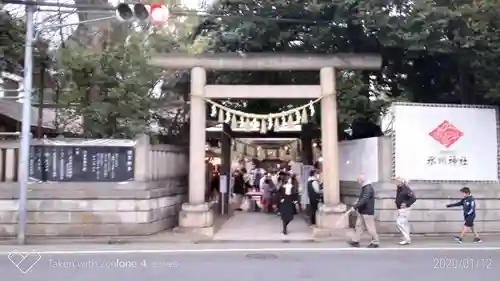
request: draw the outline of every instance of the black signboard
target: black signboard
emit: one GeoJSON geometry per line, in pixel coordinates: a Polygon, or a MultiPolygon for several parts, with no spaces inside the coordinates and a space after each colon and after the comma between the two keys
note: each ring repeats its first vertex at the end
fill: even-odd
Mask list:
{"type": "Polygon", "coordinates": [[[120,182],[133,180],[134,176],[134,147],[97,146],[74,146],[36,145],[31,147],[29,169],[29,175],[32,180],[42,181],[83,182],[120,182]]]}

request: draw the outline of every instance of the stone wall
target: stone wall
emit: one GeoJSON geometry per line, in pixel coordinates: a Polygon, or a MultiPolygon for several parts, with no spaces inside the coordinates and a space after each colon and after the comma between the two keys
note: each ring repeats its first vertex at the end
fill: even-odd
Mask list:
{"type": "MultiPolygon", "coordinates": [[[[116,183],[79,182],[55,183],[34,183],[29,185],[28,202],[28,220],[26,236],[114,236],[147,235],[178,226],[178,214],[182,205],[187,199],[188,190],[187,173],[187,153],[185,149],[168,145],[149,145],[149,138],[144,138],[137,141],[136,146],[135,181],[116,183]]],[[[14,181],[0,182],[0,237],[15,236],[18,222],[18,210],[19,184],[14,181]]]]}
{"type": "MultiPolygon", "coordinates": [[[[461,198],[460,188],[466,186],[470,188],[477,203],[477,213],[476,224],[478,232],[489,233],[495,233],[500,232],[500,184],[496,183],[442,183],[420,182],[411,182],[410,184],[418,199],[411,213],[412,233],[426,234],[457,233],[463,228],[463,213],[460,207],[446,209],[447,204],[457,201],[461,198]]],[[[395,201],[396,188],[392,180],[392,143],[389,137],[380,137],[378,155],[379,161],[379,181],[373,183],[376,193],[376,218],[378,222],[378,229],[380,233],[393,234],[398,233],[395,223],[396,215],[395,201]]],[[[359,185],[353,181],[343,181],[341,185],[341,200],[348,205],[352,205],[359,194],[359,185]]]]}
{"type": "MultiPolygon", "coordinates": [[[[447,204],[452,203],[459,200],[461,195],[459,191],[463,185],[457,184],[415,183],[410,184],[418,199],[413,208],[411,215],[412,229],[413,233],[425,234],[458,233],[463,228],[463,213],[461,207],[451,208],[446,208],[447,204]]],[[[500,232],[500,189],[498,184],[467,184],[472,191],[477,203],[477,215],[475,224],[479,232],[488,233],[493,233],[500,232]]],[[[395,199],[395,184],[388,182],[378,182],[373,184],[376,191],[376,218],[378,222],[378,229],[380,233],[398,233],[395,223],[396,216],[395,199]]],[[[351,206],[357,198],[359,191],[359,185],[354,182],[341,182],[341,193],[342,201],[351,206]]]]}

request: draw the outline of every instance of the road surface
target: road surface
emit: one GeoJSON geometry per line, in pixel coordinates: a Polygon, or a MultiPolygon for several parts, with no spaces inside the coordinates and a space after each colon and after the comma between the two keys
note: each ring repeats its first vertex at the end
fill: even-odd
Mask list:
{"type": "Polygon", "coordinates": [[[200,281],[275,281],[279,280],[350,281],[366,280],[405,281],[443,281],[498,280],[500,273],[500,248],[468,245],[456,245],[444,247],[399,247],[372,249],[354,249],[334,244],[291,244],[237,245],[225,244],[177,246],[160,245],[84,246],[62,247],[54,246],[31,249],[26,246],[15,251],[4,247],[0,248],[0,271],[2,280],[17,281],[101,281],[200,281]]]}

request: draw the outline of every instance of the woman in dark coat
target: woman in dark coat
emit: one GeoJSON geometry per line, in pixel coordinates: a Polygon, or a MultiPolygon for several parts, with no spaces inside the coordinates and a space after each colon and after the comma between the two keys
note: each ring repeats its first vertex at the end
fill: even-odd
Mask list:
{"type": "Polygon", "coordinates": [[[244,173],[247,171],[244,169],[240,169],[242,170],[237,170],[233,175],[234,178],[233,191],[236,197],[236,207],[237,212],[242,210],[241,206],[243,202],[245,193],[246,193],[246,183],[244,177],[244,173]]]}
{"type": "Polygon", "coordinates": [[[299,183],[295,174],[291,174],[292,185],[293,185],[292,193],[294,197],[295,206],[294,211],[295,211],[294,214],[297,214],[301,211],[300,204],[297,203],[300,202],[299,185],[299,183]]]}
{"type": "Polygon", "coordinates": [[[280,200],[279,207],[283,228],[283,234],[288,235],[288,230],[287,228],[289,224],[293,219],[296,212],[295,206],[296,198],[296,194],[294,194],[294,187],[293,182],[291,177],[288,176],[284,178],[283,184],[279,190],[280,200]]]}
{"type": "Polygon", "coordinates": [[[277,182],[276,187],[277,185],[277,190],[274,194],[273,199],[273,205],[275,205],[277,209],[277,215],[280,216],[280,202],[282,195],[282,190],[281,190],[283,186],[286,182],[285,179],[286,181],[287,174],[281,171],[278,172],[277,182]]]}

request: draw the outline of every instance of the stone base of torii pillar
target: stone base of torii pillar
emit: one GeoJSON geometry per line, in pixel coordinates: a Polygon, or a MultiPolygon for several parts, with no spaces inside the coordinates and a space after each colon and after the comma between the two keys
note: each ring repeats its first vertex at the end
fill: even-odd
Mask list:
{"type": "Polygon", "coordinates": [[[345,236],[346,231],[349,227],[349,216],[345,214],[347,210],[347,206],[342,203],[335,206],[323,204],[319,206],[316,216],[316,226],[313,230],[313,234],[315,238],[321,238],[335,236],[345,236]]]}
{"type": "Polygon", "coordinates": [[[214,216],[213,203],[209,203],[195,204],[186,203],[182,205],[182,208],[179,214],[179,228],[176,229],[181,232],[188,232],[202,235],[207,236],[214,236],[214,216]]]}

